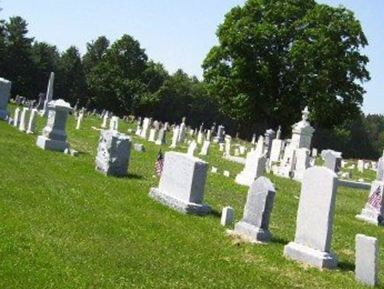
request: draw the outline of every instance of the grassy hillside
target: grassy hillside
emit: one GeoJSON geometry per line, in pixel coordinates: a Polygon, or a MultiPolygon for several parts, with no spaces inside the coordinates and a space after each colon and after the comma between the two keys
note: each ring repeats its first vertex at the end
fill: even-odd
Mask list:
{"type": "MultiPolygon", "coordinates": [[[[321,271],[284,259],[283,246],[294,238],[296,215],[300,191],[299,183],[269,175],[277,189],[277,196],[271,220],[271,231],[274,237],[269,245],[255,245],[240,243],[227,237],[224,228],[219,225],[219,213],[205,217],[188,216],[180,214],[157,203],[148,197],[149,187],[157,185],[158,179],[153,176],[158,147],[141,139],[136,141],[145,144],[146,153],[132,152],[129,176],[122,178],[106,177],[94,170],[94,162],[99,134],[92,126],[99,127],[101,120],[96,118],[86,118],[80,131],[74,130],[75,120],[71,117],[68,126],[69,142],[81,154],[77,157],[42,150],[35,145],[36,135],[27,135],[8,125],[4,121],[0,123],[0,288],[207,288],[364,288],[354,281],[354,238],[358,232],[384,239],[384,229],[363,223],[354,218],[366,202],[367,192],[342,188],[338,191],[333,243],[333,248],[339,258],[340,266],[336,271],[321,271]]],[[[206,189],[206,200],[218,213],[223,206],[230,205],[236,209],[236,220],[241,219],[247,188],[234,184],[234,178],[243,166],[222,160],[217,146],[213,146],[210,156],[206,158],[209,164],[231,171],[230,179],[218,174],[209,174],[206,189]]],[[[120,132],[126,132],[128,125],[120,122],[120,132]]],[[[43,126],[44,119],[39,120],[39,131],[43,126]]]]}

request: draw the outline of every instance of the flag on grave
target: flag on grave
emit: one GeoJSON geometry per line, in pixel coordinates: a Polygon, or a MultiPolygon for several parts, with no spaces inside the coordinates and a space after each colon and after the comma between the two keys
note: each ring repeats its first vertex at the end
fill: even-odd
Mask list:
{"type": "Polygon", "coordinates": [[[157,159],[155,165],[155,171],[158,176],[161,176],[163,169],[164,161],[164,157],[162,151],[160,150],[158,154],[157,159]]]}
{"type": "Polygon", "coordinates": [[[382,199],[381,192],[381,187],[379,186],[372,194],[369,199],[368,202],[371,206],[379,210],[382,199]]]}

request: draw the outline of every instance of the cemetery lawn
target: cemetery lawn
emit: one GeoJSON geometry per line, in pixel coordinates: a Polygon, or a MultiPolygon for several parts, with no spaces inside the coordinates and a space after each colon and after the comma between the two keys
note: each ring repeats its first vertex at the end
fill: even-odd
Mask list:
{"type": "MultiPolygon", "coordinates": [[[[363,223],[355,218],[365,204],[368,192],[351,189],[339,188],[337,195],[337,204],[332,247],[339,259],[339,267],[334,271],[310,268],[283,258],[283,246],[294,239],[296,215],[300,192],[299,183],[269,175],[277,189],[276,201],[271,218],[272,243],[265,245],[251,245],[226,237],[226,229],[219,225],[221,208],[230,204],[235,208],[237,221],[241,218],[248,188],[234,184],[234,178],[243,166],[222,159],[217,146],[211,147],[211,154],[205,158],[209,164],[218,167],[221,174],[209,174],[206,189],[206,202],[214,208],[215,213],[206,217],[188,216],[180,214],[148,198],[149,187],[157,186],[159,180],[154,176],[154,165],[159,148],[153,144],[134,137],[134,141],[142,143],[146,146],[146,153],[132,151],[129,175],[123,178],[106,177],[95,171],[94,162],[99,134],[92,126],[99,127],[101,120],[97,118],[85,118],[80,130],[75,130],[75,119],[71,117],[68,124],[69,140],[73,148],[81,153],[76,157],[42,150],[35,145],[37,135],[27,135],[1,121],[0,130],[0,288],[78,288],[326,288],[365,288],[354,281],[354,242],[357,232],[373,236],[384,242],[384,229],[363,223]],[[231,178],[222,177],[222,170],[230,170],[231,178]]],[[[119,130],[126,133],[128,125],[121,121],[119,130]]],[[[42,129],[45,120],[39,118],[38,131],[42,129]]],[[[384,268],[384,255],[381,248],[381,267],[384,268]]],[[[185,152],[186,146],[179,149],[185,152]]]]}

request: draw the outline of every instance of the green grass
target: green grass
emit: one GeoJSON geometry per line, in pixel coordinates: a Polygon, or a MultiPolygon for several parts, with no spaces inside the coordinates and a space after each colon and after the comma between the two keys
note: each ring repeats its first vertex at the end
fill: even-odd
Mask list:
{"type": "MultiPolygon", "coordinates": [[[[135,137],[134,141],[144,143],[147,151],[143,153],[132,151],[128,177],[120,178],[106,177],[95,171],[95,156],[99,134],[92,126],[99,127],[102,121],[95,118],[86,118],[80,131],[74,130],[75,120],[71,117],[68,123],[69,140],[73,147],[82,153],[77,157],[42,150],[35,145],[37,135],[27,135],[0,121],[0,288],[208,288],[365,288],[354,281],[354,238],[358,232],[384,239],[383,229],[356,220],[355,216],[365,204],[367,192],[343,188],[339,188],[332,246],[341,263],[338,269],[320,271],[283,258],[283,246],[294,238],[296,215],[300,191],[299,183],[269,175],[277,189],[277,194],[271,220],[272,243],[265,245],[254,245],[235,242],[226,236],[225,228],[219,225],[220,220],[217,214],[204,217],[182,215],[150,199],[148,193],[151,186],[157,186],[159,180],[154,177],[154,165],[159,147],[135,137]]],[[[215,144],[206,160],[212,165],[231,172],[231,178],[209,173],[206,189],[206,201],[219,213],[224,206],[230,205],[235,208],[237,221],[242,217],[242,212],[248,188],[234,184],[234,178],[243,166],[222,159],[218,148],[215,144]]],[[[128,124],[120,122],[120,132],[127,131],[128,124]]],[[[39,131],[43,128],[44,120],[39,119],[39,131]]],[[[186,145],[181,150],[186,151],[186,145]]]]}

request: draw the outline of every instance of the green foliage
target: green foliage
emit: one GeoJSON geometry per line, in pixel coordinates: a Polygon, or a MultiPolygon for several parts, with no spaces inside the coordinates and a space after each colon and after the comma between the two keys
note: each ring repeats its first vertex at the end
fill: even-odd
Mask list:
{"type": "Polygon", "coordinates": [[[224,23],[220,25],[217,34],[220,44],[212,48],[203,64],[205,78],[211,94],[219,101],[221,110],[235,120],[247,125],[244,129],[249,129],[249,122],[253,122],[257,126],[264,128],[281,124],[286,129],[300,117],[300,108],[310,105],[312,121],[318,126],[329,128],[346,120],[351,120],[358,115],[363,98],[364,91],[360,83],[370,79],[366,69],[367,57],[360,54],[360,49],[368,44],[360,25],[351,12],[344,8],[334,8],[324,5],[319,5],[311,0],[280,0],[276,1],[264,0],[248,0],[243,7],[235,7],[226,16],[224,23]]]}

